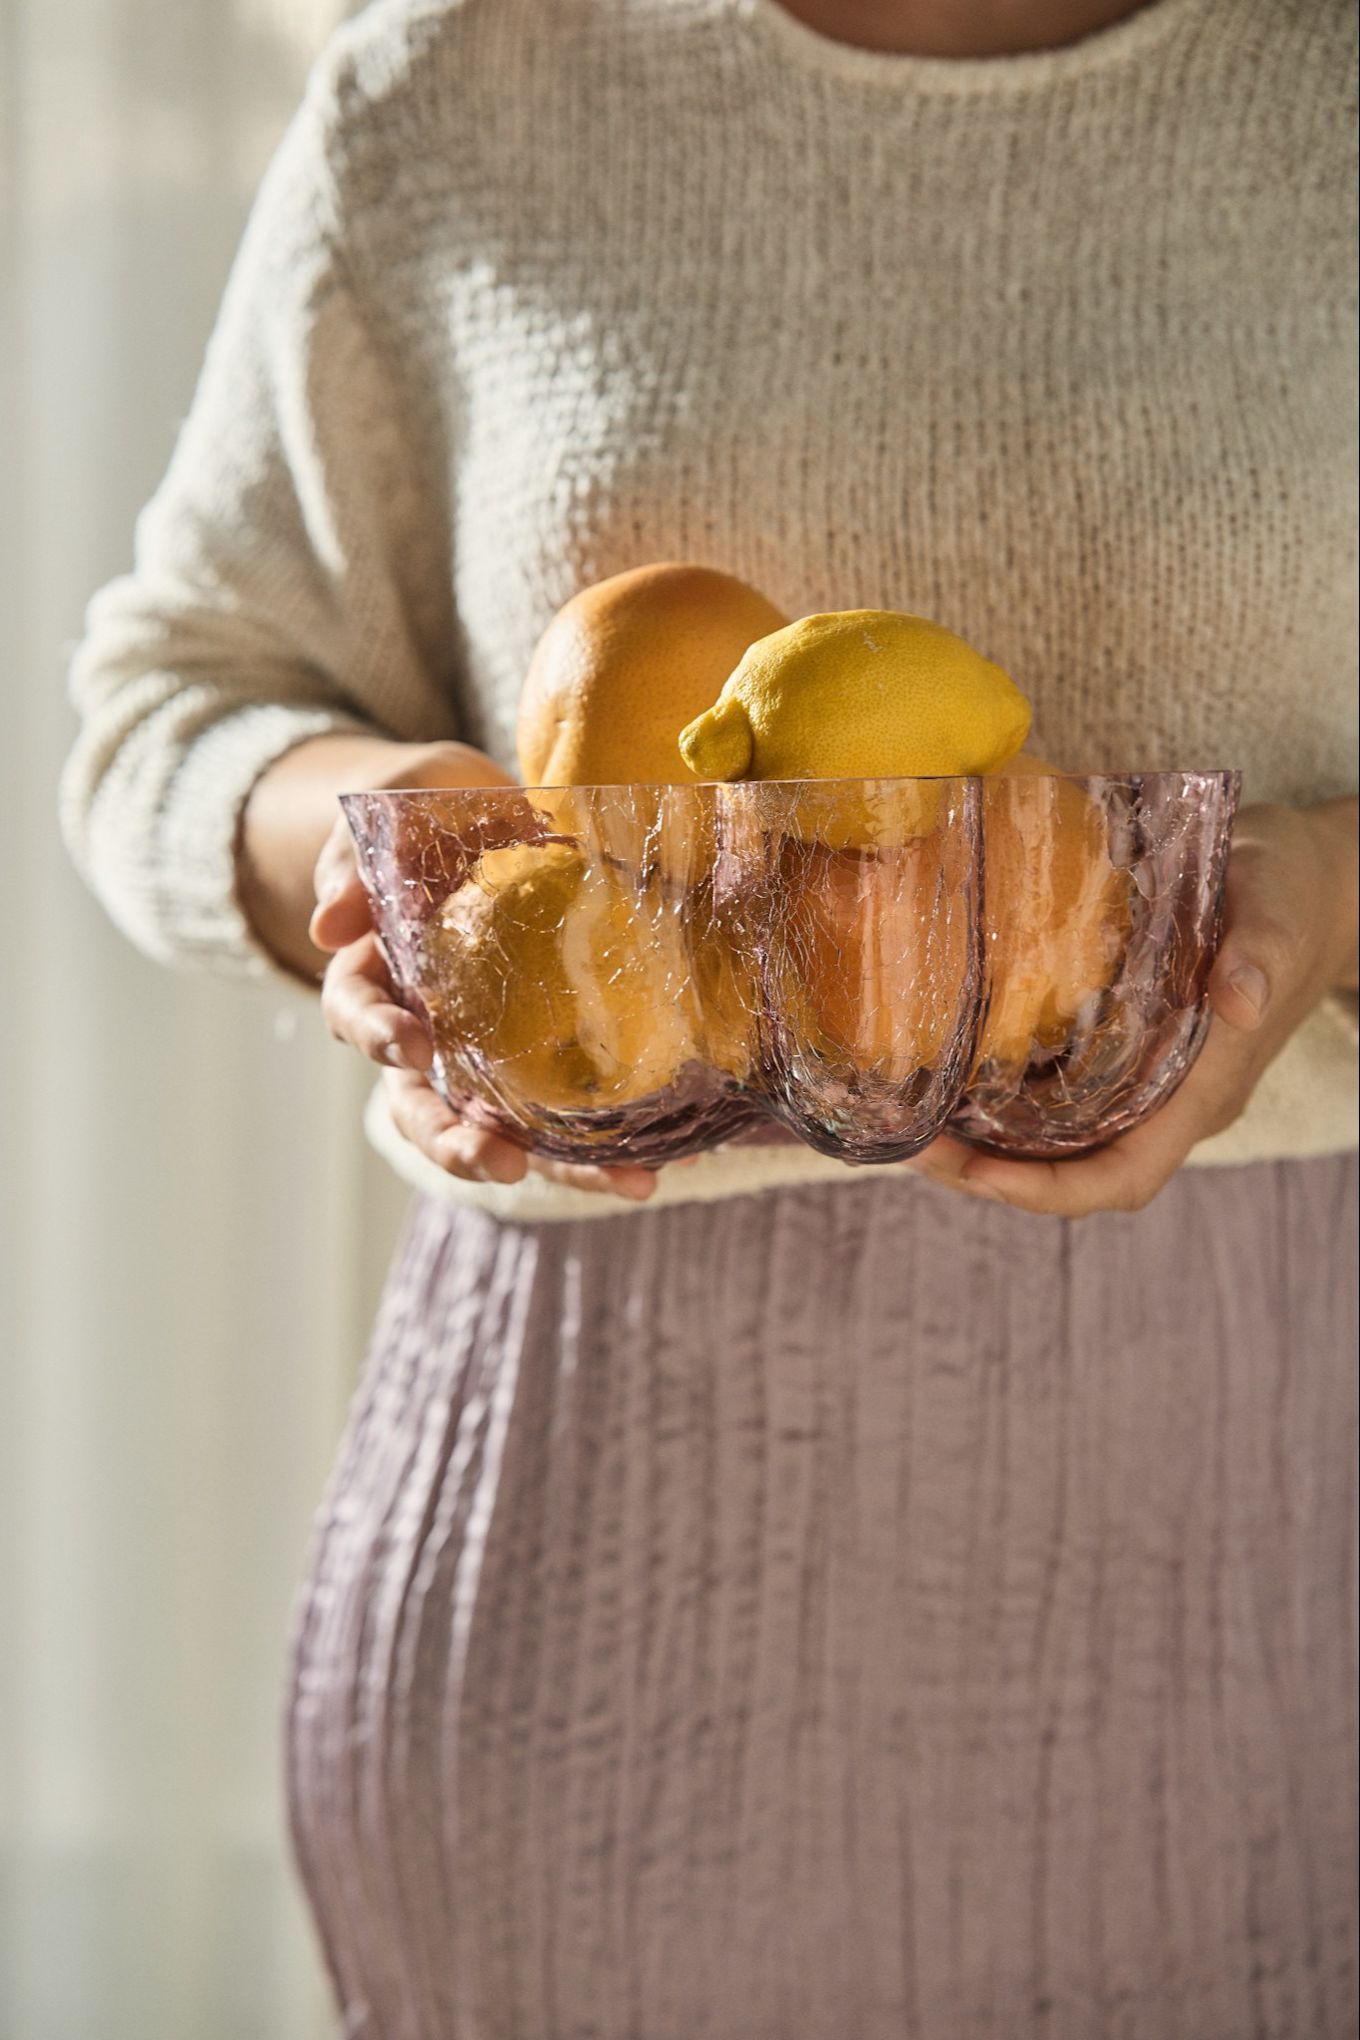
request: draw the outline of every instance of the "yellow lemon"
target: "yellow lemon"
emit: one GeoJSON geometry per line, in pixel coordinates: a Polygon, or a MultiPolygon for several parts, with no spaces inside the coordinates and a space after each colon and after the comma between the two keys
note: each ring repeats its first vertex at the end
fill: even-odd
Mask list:
{"type": "Polygon", "coordinates": [[[947,629],[926,619],[887,611],[855,610],[809,616],[759,639],[742,656],[713,705],[682,729],[679,752],[692,772],[707,780],[931,777],[991,773],[1020,750],[1030,727],[1030,705],[1006,674],[947,629]]]}
{"type": "Polygon", "coordinates": [[[688,970],[679,930],[660,902],[647,900],[609,866],[590,863],[573,844],[525,844],[486,852],[425,936],[422,986],[437,1036],[472,1045],[490,1067],[492,1084],[551,1110],[616,1108],[665,1088],[696,1051],[689,1019],[688,970]]]}

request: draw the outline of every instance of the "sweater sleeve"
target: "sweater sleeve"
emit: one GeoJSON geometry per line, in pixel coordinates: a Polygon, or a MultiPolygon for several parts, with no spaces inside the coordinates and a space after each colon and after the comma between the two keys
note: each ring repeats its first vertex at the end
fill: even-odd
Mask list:
{"type": "Polygon", "coordinates": [[[228,285],[193,403],[162,484],[136,524],[134,569],[95,596],[72,668],[72,694],[82,725],[61,782],[62,826],[75,863],[118,925],[153,958],[261,974],[270,966],[240,907],[236,867],[241,816],[253,782],[286,750],[319,733],[357,729],[413,738],[453,734],[453,628],[446,469],[403,416],[403,379],[359,302],[329,160],[338,94],[322,70],[265,177],[228,285]]]}

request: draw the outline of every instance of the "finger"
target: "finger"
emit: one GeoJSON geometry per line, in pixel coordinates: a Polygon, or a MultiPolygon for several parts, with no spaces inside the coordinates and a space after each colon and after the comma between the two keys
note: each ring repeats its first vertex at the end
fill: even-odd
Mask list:
{"type": "Polygon", "coordinates": [[[1251,923],[1235,928],[1224,941],[1209,979],[1208,998],[1215,1014],[1239,1033],[1252,1033],[1262,1024],[1287,961],[1282,954],[1284,943],[1276,930],[1251,923]]]}
{"type": "Polygon", "coordinates": [[[447,1172],[464,1180],[511,1184],[524,1179],[528,1159],[521,1149],[484,1128],[459,1118],[419,1074],[393,1071],[383,1079],[391,1118],[403,1136],[447,1172]]]}
{"type": "Polygon", "coordinates": [[[1159,1134],[1148,1138],[1150,1122],[1095,1154],[1064,1160],[1017,1161],[988,1155],[978,1156],[963,1169],[958,1187],[967,1194],[1004,1203],[1016,1210],[1043,1216],[1082,1218],[1104,1211],[1133,1212],[1145,1208],[1186,1159],[1190,1147],[1159,1134]]]}
{"type": "Polygon", "coordinates": [[[335,952],[357,941],[372,925],[372,912],[367,894],[356,872],[348,882],[326,892],[313,912],[309,925],[309,937],[318,949],[335,952]]]}
{"type": "Polygon", "coordinates": [[[571,1164],[544,1157],[532,1157],[530,1167],[546,1178],[569,1187],[596,1193],[611,1194],[632,1202],[645,1202],[654,1194],[659,1179],[657,1172],[632,1165],[615,1166],[571,1164]]]}
{"type": "Polygon", "coordinates": [[[389,1072],[384,1078],[392,1119],[404,1136],[439,1165],[462,1179],[510,1184],[522,1180],[528,1168],[567,1187],[643,1201],[655,1191],[656,1173],[639,1168],[568,1164],[548,1158],[527,1156],[518,1146],[456,1115],[423,1078],[410,1072],[389,1072]]]}
{"type": "Polygon", "coordinates": [[[961,1187],[975,1195],[992,1196],[1023,1210],[1046,1215],[1082,1217],[1101,1210],[1134,1211],[1144,1208],[1185,1161],[1196,1144],[1233,1122],[1249,1098],[1259,1069],[1255,1047],[1222,1021],[1214,1020],[1199,1060],[1174,1095],[1137,1127],[1095,1154],[1058,1161],[1017,1161],[976,1152],[961,1168],[961,1187]]]}
{"type": "Polygon", "coordinates": [[[403,776],[401,784],[429,789],[462,789],[516,787],[520,783],[485,753],[460,741],[440,740],[429,748],[428,756],[416,759],[403,776]]]}
{"type": "Polygon", "coordinates": [[[312,941],[320,948],[337,950],[358,939],[372,922],[368,899],[359,877],[353,841],[343,817],[334,824],[318,857],[313,876],[317,905],[308,928],[312,941]]]}
{"type": "Polygon", "coordinates": [[[1256,1047],[1230,1027],[1214,1020],[1199,1059],[1179,1089],[1142,1124],[1095,1154],[1060,1160],[1022,1160],[986,1154],[944,1135],[907,1165],[944,1186],[977,1197],[996,1200],[1037,1215],[1084,1217],[1101,1210],[1134,1211],[1144,1208],[1183,1164],[1195,1144],[1232,1122],[1250,1095],[1260,1066],[1256,1047]]]}
{"type": "Polygon", "coordinates": [[[963,1182],[963,1170],[976,1156],[977,1150],[947,1134],[939,1134],[928,1146],[906,1161],[903,1167],[944,1187],[955,1191],[970,1187],[963,1182]]]}
{"type": "Polygon", "coordinates": [[[354,840],[347,822],[341,814],[333,822],[318,854],[314,870],[314,883],[318,898],[347,884],[357,873],[357,861],[354,840]]]}
{"type": "Polygon", "coordinates": [[[948,1135],[940,1135],[925,1149],[903,1164],[906,1169],[949,1191],[982,1200],[1014,1202],[1018,1208],[1035,1209],[1031,1200],[1039,1194],[1038,1170],[1047,1165],[1027,1162],[1021,1165],[1025,1174],[1016,1178],[1008,1191],[978,1174],[979,1150],[948,1135]]]}
{"type": "Polygon", "coordinates": [[[1305,933],[1317,919],[1306,874],[1313,868],[1294,853],[1293,832],[1258,834],[1249,816],[1240,826],[1229,865],[1225,895],[1224,935],[1209,980],[1208,995],[1213,1010],[1231,1027],[1246,1034],[1261,1026],[1271,1005],[1296,978],[1306,945],[1305,933]]]}
{"type": "Polygon", "coordinates": [[[336,954],[327,967],[322,984],[322,1013],[328,1029],[336,1038],[350,1043],[371,1059],[390,1067],[422,1072],[433,1066],[433,1045],[420,1021],[395,1001],[385,960],[372,931],[336,954]]]}
{"type": "MultiPolygon", "coordinates": [[[[529,1163],[519,1147],[468,1121],[460,1120],[423,1078],[433,1062],[433,1045],[417,1019],[393,1001],[389,974],[375,935],[370,933],[331,959],[322,987],[323,1015],[331,1032],[389,1070],[388,1089],[394,1119],[405,1136],[440,1165],[467,1179],[509,1183],[521,1180],[529,1163]]],[[[634,1202],[646,1201],[656,1189],[657,1173],[635,1166],[574,1165],[537,1157],[532,1162],[536,1172],[571,1187],[619,1196],[634,1202]]]]}

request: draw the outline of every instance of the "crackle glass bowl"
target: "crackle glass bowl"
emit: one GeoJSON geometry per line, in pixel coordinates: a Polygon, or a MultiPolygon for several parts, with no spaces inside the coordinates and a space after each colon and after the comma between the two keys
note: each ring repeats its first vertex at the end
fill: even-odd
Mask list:
{"type": "Polygon", "coordinates": [[[398,997],[429,1026],[437,1051],[432,1080],[455,1109],[541,1153],[567,1159],[656,1165],[736,1139],[795,1138],[850,1163],[907,1159],[944,1129],[990,1151],[1033,1157],[1069,1156],[1107,1143],[1161,1104],[1191,1067],[1207,1025],[1205,987],[1218,938],[1225,869],[1239,782],[1234,772],[1162,772],[1077,778],[1026,769],[990,778],[359,792],[342,800],[398,997]]]}

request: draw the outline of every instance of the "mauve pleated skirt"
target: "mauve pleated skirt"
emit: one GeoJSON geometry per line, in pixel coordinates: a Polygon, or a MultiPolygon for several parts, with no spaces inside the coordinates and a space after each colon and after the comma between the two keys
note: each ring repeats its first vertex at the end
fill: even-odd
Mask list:
{"type": "Polygon", "coordinates": [[[299,1615],[287,1725],[295,1848],[350,2037],[385,2040],[1333,2040],[1355,2030],[1356,1165],[1354,1157],[1182,1174],[1146,1213],[1061,1223],[963,1199],[910,1177],[531,1229],[425,1202],[412,1211],[327,1499],[299,1615]]]}

